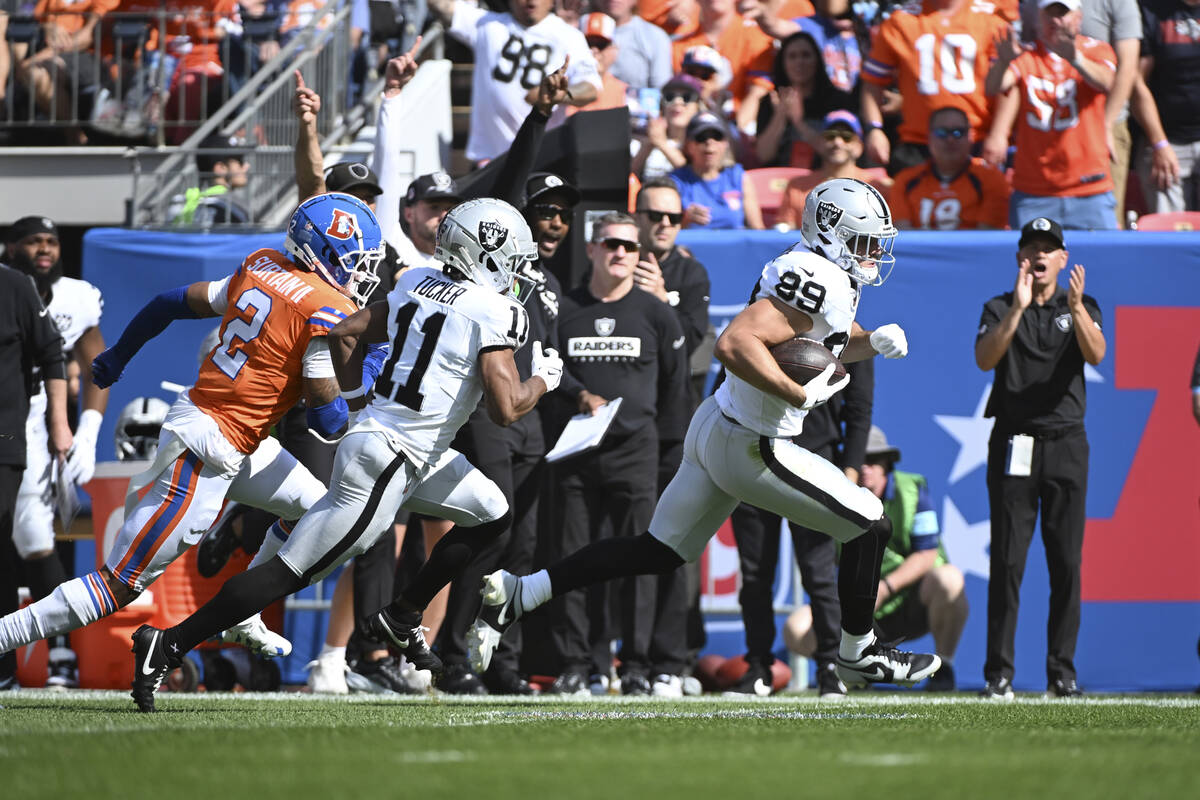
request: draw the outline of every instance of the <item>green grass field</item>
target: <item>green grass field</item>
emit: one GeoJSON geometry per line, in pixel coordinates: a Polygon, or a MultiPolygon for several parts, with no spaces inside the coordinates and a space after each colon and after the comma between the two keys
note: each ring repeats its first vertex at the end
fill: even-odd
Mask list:
{"type": "Polygon", "coordinates": [[[159,695],[157,715],[140,715],[119,692],[22,692],[0,696],[0,797],[18,800],[47,797],[213,798],[487,798],[606,798],[618,800],[712,797],[849,798],[1183,798],[1200,796],[1200,699],[1193,697],[1100,697],[1072,702],[1023,697],[1010,704],[992,704],[963,696],[869,693],[843,704],[820,703],[808,695],[750,700],[709,697],[677,701],[606,698],[584,701],[426,698],[394,701],[375,698],[322,699],[304,695],[159,695]]]}

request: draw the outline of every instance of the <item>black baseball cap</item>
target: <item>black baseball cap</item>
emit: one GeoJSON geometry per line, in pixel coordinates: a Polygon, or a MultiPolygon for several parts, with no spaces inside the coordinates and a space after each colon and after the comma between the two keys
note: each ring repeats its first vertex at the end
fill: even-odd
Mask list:
{"type": "Polygon", "coordinates": [[[563,196],[569,206],[576,206],[581,200],[581,192],[575,187],[556,174],[545,172],[532,174],[527,181],[525,189],[526,205],[532,204],[540,197],[553,193],[563,196]]]}
{"type": "Polygon", "coordinates": [[[383,191],[379,184],[378,178],[372,170],[364,164],[357,162],[344,162],[333,165],[325,171],[325,183],[327,191],[349,193],[351,189],[361,188],[374,195],[380,195],[383,191]]]}
{"type": "Polygon", "coordinates": [[[706,112],[702,112],[695,115],[689,122],[686,129],[686,140],[694,140],[702,134],[708,132],[715,132],[720,134],[723,139],[728,139],[728,133],[720,118],[713,114],[706,112]]]}
{"type": "Polygon", "coordinates": [[[1063,229],[1058,222],[1046,217],[1038,217],[1027,223],[1022,227],[1018,247],[1024,247],[1032,238],[1041,237],[1053,240],[1061,250],[1064,246],[1063,229]]]}
{"type": "Polygon", "coordinates": [[[56,225],[50,218],[42,216],[26,216],[15,221],[10,227],[5,241],[17,242],[30,236],[42,233],[47,233],[57,237],[58,233],[56,225]]]}
{"type": "Polygon", "coordinates": [[[435,172],[420,176],[411,182],[407,189],[405,197],[405,205],[411,205],[422,200],[448,199],[462,202],[463,197],[456,181],[446,172],[440,170],[435,172]]]}

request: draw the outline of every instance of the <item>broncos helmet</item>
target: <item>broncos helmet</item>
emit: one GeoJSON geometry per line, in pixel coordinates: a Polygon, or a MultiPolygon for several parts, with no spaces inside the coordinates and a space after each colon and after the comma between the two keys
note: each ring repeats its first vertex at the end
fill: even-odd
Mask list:
{"type": "Polygon", "coordinates": [[[115,449],[118,460],[152,460],[156,455],[161,427],[169,411],[169,405],[161,399],[149,397],[139,397],[129,402],[122,410],[115,424],[115,449]]]}
{"type": "Polygon", "coordinates": [[[512,295],[518,273],[526,263],[537,258],[537,247],[528,224],[517,209],[500,199],[481,198],[461,203],[447,213],[438,229],[435,257],[447,267],[463,275],[467,280],[506,295],[512,295]]]}
{"type": "Polygon", "coordinates": [[[801,224],[801,237],[807,246],[845,269],[855,281],[869,285],[880,285],[886,280],[896,262],[892,250],[898,231],[893,225],[889,205],[877,189],[857,179],[839,178],[824,182],[809,192],[804,205],[801,224]]]}
{"type": "Polygon", "coordinates": [[[384,257],[382,236],[378,221],[368,206],[356,197],[341,193],[325,193],[310,198],[301,203],[292,216],[288,226],[285,242],[286,251],[303,267],[318,274],[321,278],[362,307],[380,280],[377,270],[384,257]]]}

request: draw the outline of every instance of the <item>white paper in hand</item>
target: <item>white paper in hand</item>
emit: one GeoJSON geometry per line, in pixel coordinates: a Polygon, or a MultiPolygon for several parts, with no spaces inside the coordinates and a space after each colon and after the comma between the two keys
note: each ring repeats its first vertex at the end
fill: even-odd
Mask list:
{"type": "Polygon", "coordinates": [[[65,468],[56,459],[53,467],[55,475],[55,507],[64,533],[68,532],[81,507],[74,484],[70,479],[65,468]]]}
{"type": "Polygon", "coordinates": [[[554,447],[545,456],[546,462],[554,462],[586,451],[598,446],[602,441],[621,405],[622,398],[618,397],[611,400],[593,415],[580,414],[571,418],[554,447]]]}

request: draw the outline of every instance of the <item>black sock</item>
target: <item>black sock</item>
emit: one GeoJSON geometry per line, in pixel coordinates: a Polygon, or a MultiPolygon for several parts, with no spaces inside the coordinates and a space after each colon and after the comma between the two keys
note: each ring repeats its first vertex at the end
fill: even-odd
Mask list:
{"type": "Polygon", "coordinates": [[[172,655],[181,656],[209,638],[218,634],[278,600],[303,588],[305,584],[280,558],[274,557],[263,564],[234,576],[228,580],[211,600],[177,625],[164,632],[164,645],[172,655]]]}
{"type": "Polygon", "coordinates": [[[37,601],[51,594],[60,584],[65,583],[68,579],[57,553],[52,551],[48,556],[26,559],[23,563],[25,577],[29,587],[32,601],[37,601]]]}
{"type": "Polygon", "coordinates": [[[649,574],[664,574],[681,566],[686,562],[673,550],[647,532],[635,537],[616,537],[593,542],[547,568],[554,596],[559,596],[569,591],[615,578],[649,574]]]}
{"type": "Polygon", "coordinates": [[[845,632],[855,635],[864,635],[872,629],[882,558],[892,532],[892,524],[885,515],[858,537],[843,544],[838,575],[838,591],[841,608],[841,626],[845,632]]]}
{"type": "Polygon", "coordinates": [[[423,610],[438,592],[458,575],[480,549],[485,547],[505,531],[511,523],[511,512],[506,512],[501,518],[472,528],[454,527],[443,536],[434,547],[428,559],[409,585],[387,609],[394,614],[410,613],[415,610],[423,610]]]}

